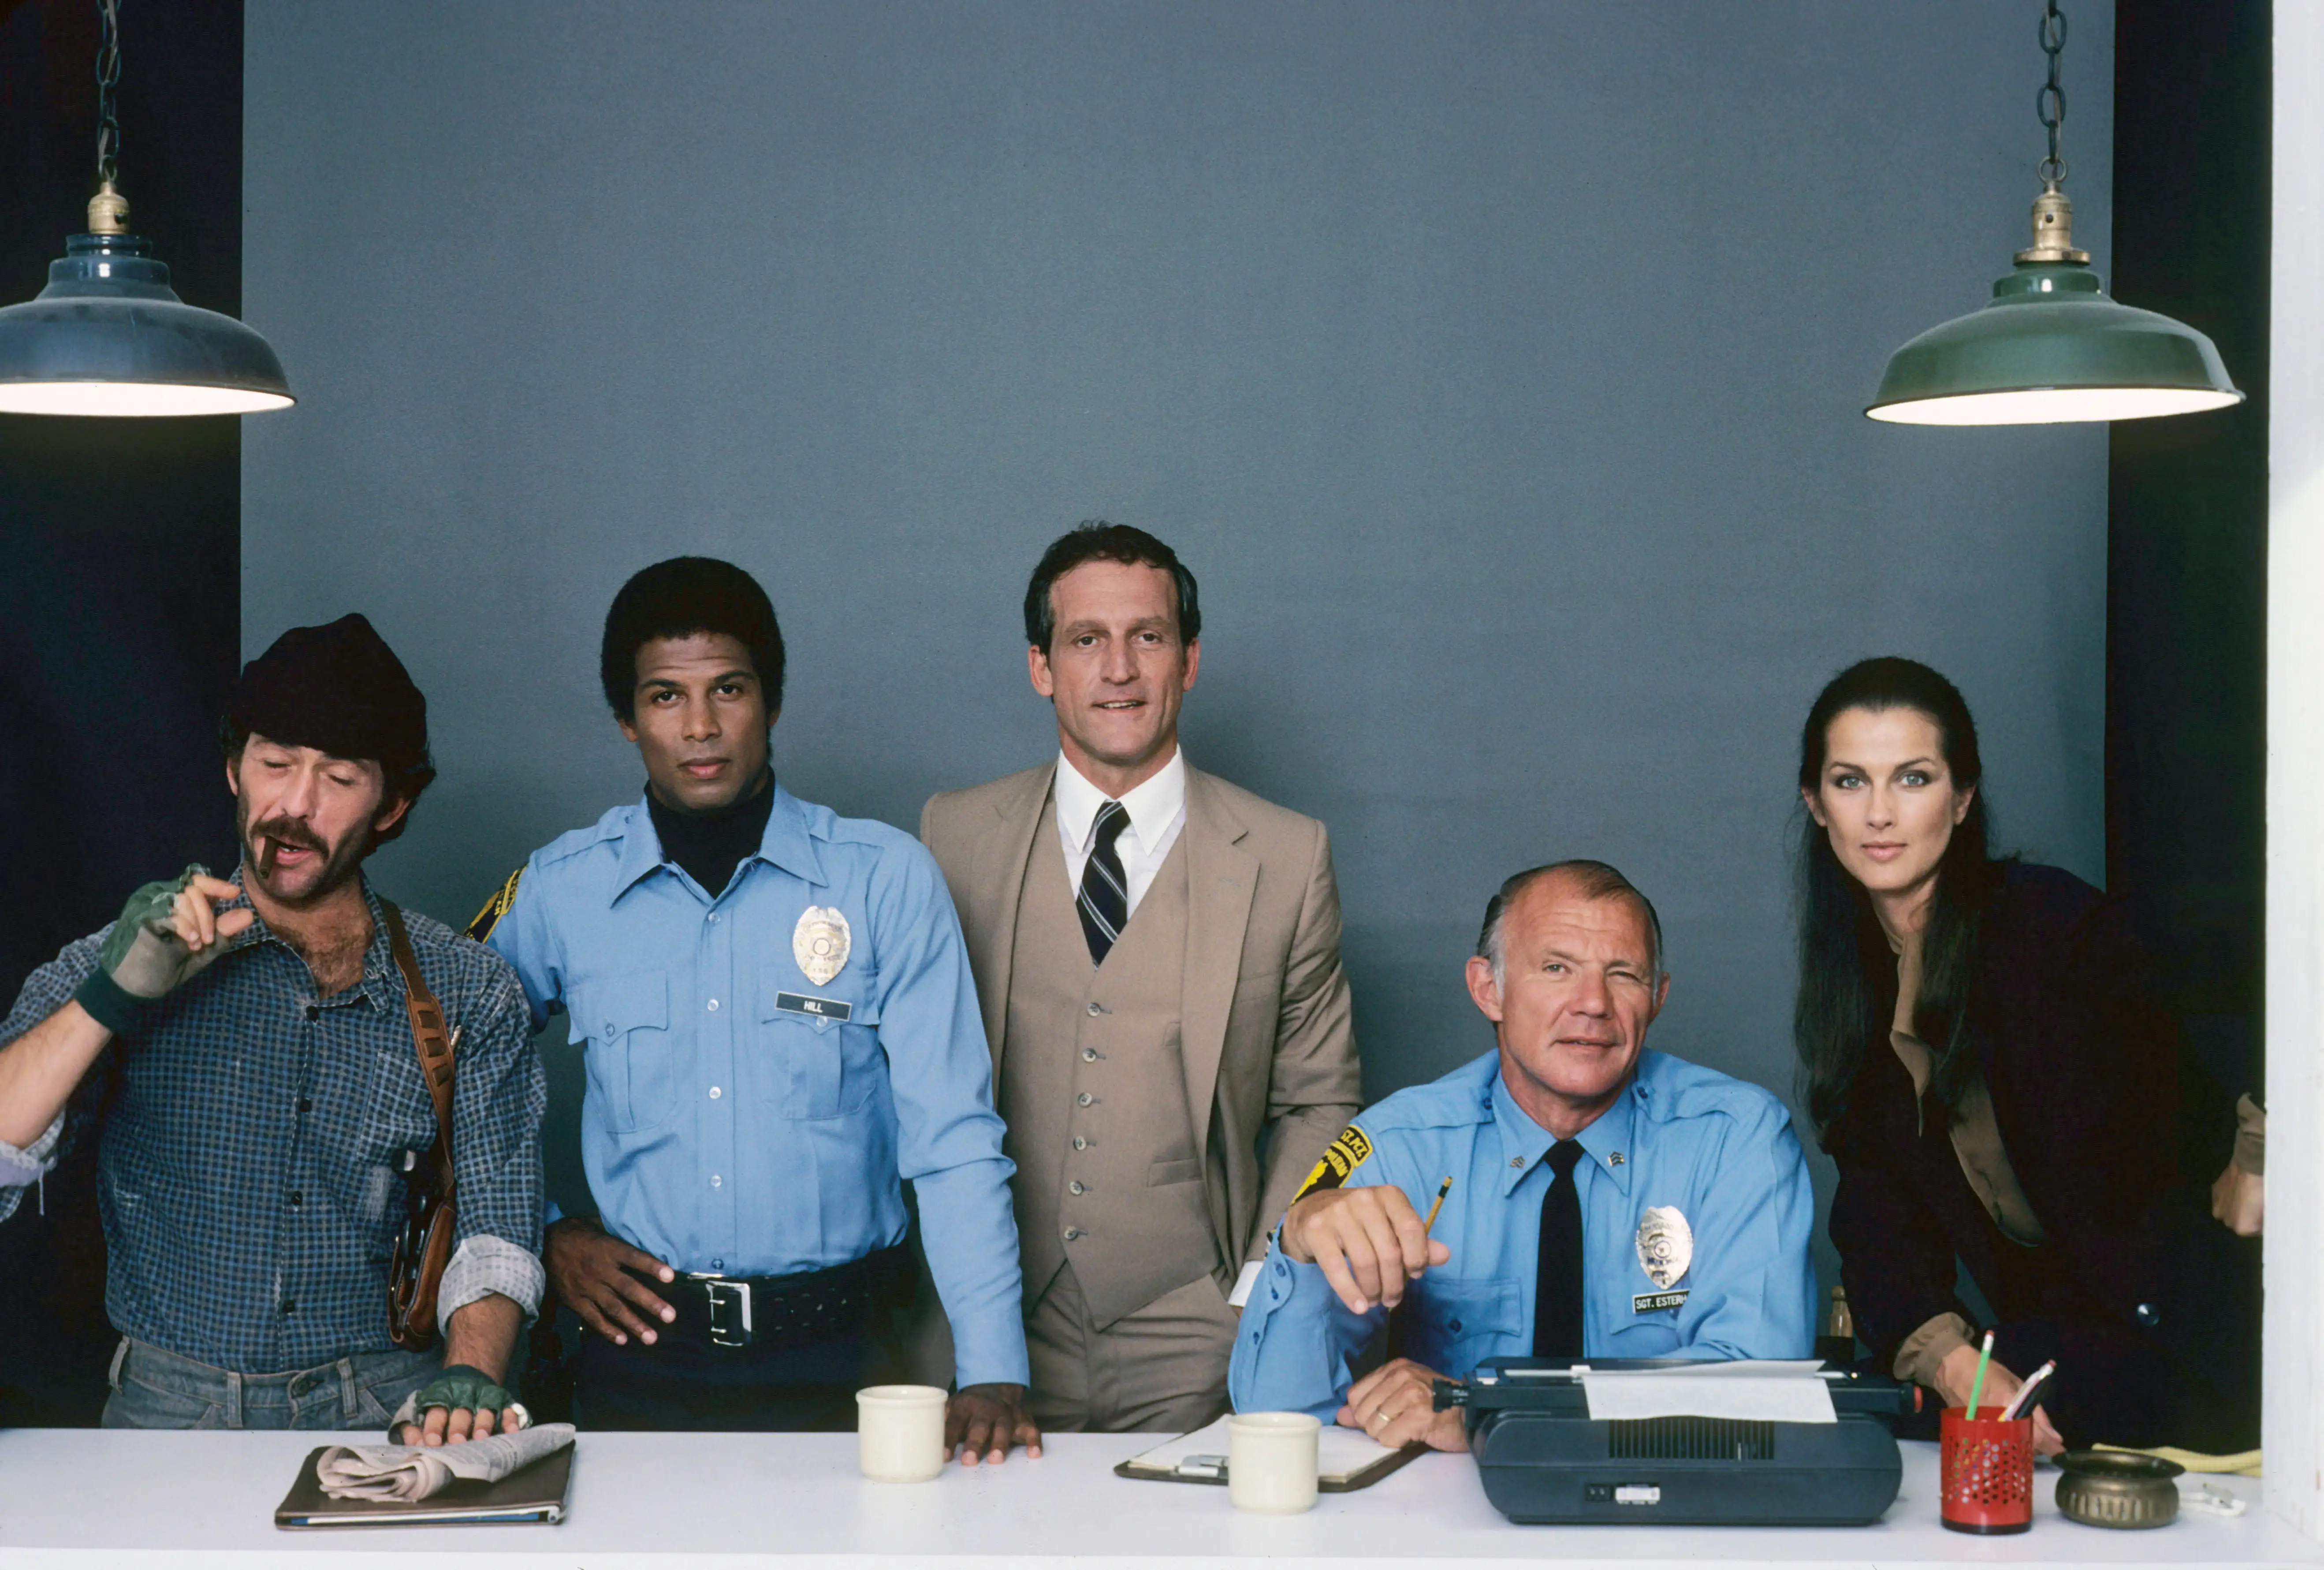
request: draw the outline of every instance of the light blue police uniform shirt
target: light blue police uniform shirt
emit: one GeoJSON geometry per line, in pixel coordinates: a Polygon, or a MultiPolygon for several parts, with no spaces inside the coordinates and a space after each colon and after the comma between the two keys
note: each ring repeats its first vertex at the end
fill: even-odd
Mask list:
{"type": "MultiPolygon", "coordinates": [[[[1806,1164],[1785,1107],[1765,1089],[1649,1049],[1623,1094],[1578,1137],[1587,1155],[1575,1168],[1583,1217],[1585,1354],[1593,1357],[1796,1358],[1812,1352],[1816,1287],[1810,1250],[1815,1207],[1806,1164]],[[1646,1274],[1637,1246],[1640,1222],[1649,1206],[1676,1207],[1692,1233],[1692,1264],[1668,1291],[1686,1294],[1676,1307],[1649,1307],[1637,1301],[1664,1292],[1646,1274]]],[[[1483,1358],[1531,1355],[1541,1203],[1554,1175],[1542,1160],[1555,1139],[1517,1105],[1501,1077],[1498,1052],[1489,1052],[1437,1081],[1395,1094],[1362,1115],[1335,1148],[1362,1152],[1343,1185],[1396,1184],[1425,1218],[1445,1176],[1454,1182],[1431,1233],[1452,1255],[1408,1287],[1400,1353],[1446,1376],[1465,1379],[1483,1358]]],[[[1307,1410],[1331,1422],[1351,1382],[1351,1365],[1388,1316],[1379,1305],[1360,1316],[1342,1305],[1318,1266],[1291,1261],[1274,1242],[1241,1318],[1230,1370],[1230,1394],[1237,1410],[1307,1410]]]]}
{"type": "Polygon", "coordinates": [[[908,1220],[899,1178],[916,1184],[925,1251],[953,1327],[959,1382],[1028,1382],[1017,1245],[1001,1122],[992,1107],[990,1057],[962,931],[936,861],[916,839],[881,822],[849,819],[794,798],[778,784],[760,848],[715,898],[664,856],[644,801],[618,808],[531,855],[488,940],[519,973],[538,1029],[562,1006],[586,1066],[581,1130],[585,1172],[607,1230],[680,1270],[771,1277],[843,1264],[905,1238],[908,1220]],[[794,956],[793,933],[810,906],[838,910],[851,932],[845,965],[829,982],[813,983],[794,956]]]}

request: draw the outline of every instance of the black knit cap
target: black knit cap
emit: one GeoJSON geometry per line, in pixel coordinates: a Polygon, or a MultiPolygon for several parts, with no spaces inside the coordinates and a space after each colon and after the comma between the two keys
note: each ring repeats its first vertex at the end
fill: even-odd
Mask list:
{"type": "Polygon", "coordinates": [[[326,625],[290,629],[257,659],[244,665],[226,716],[228,734],[238,752],[240,737],[255,734],[284,745],[311,747],[338,758],[377,761],[391,781],[429,765],[425,699],[395,654],[362,614],[351,614],[326,625]]]}

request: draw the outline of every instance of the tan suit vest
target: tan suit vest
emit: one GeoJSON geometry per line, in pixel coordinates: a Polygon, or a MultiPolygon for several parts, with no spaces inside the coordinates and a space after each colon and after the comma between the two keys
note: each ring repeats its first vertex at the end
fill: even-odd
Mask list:
{"type": "Polygon", "coordinates": [[[1094,1324],[1103,1326],[1219,1267],[1183,1058],[1181,1010],[1189,910],[1187,857],[1175,845],[1101,967],[1092,965],[1051,804],[1037,827],[1016,914],[1016,949],[1006,1003],[1000,1108],[1008,1126],[1006,1150],[1018,1165],[1014,1191],[1028,1309],[1070,1259],[1094,1324]]]}
{"type": "MultiPolygon", "coordinates": [[[[1189,766],[1185,825],[1171,854],[1185,902],[1175,1018],[1185,1085],[1155,1131],[1190,1121],[1200,1176],[1187,1198],[1206,1207],[1209,1238],[1180,1246],[1175,1170],[1148,1157],[1144,1199],[1130,1237],[1119,1224],[1066,1244],[1061,1207],[1053,1234],[1019,1220],[1028,1280],[1048,1284],[1069,1249],[1090,1310],[1101,1303],[1118,1318],[1216,1264],[1214,1288],[1222,1294],[1240,1263],[1265,1256],[1268,1232],[1326,1146],[1356,1113],[1361,1096],[1328,837],[1322,825],[1189,766]],[[1118,1253],[1138,1261],[1118,1275],[1105,1260],[1118,1253]]],[[[1079,1036],[1046,1038],[1066,1062],[1021,1063],[1016,1035],[1033,1040],[1034,994],[1021,980],[1031,940],[1019,923],[1031,918],[1057,923],[1043,950],[1077,956],[1074,982],[1047,984],[1055,993],[1115,1006],[1087,963],[1050,808],[1056,761],[929,800],[922,815],[921,836],[937,858],[963,922],[995,1067],[998,1105],[1012,1122],[1053,1114],[1084,1091],[1065,1076],[1082,1070],[1079,1036]],[[1012,1031],[1010,1008],[1018,1007],[1026,1029],[1012,1031]]],[[[1061,1168],[1056,1134],[1011,1129],[1010,1152],[1046,1177],[1047,1204],[1057,1205],[1057,1183],[1089,1180],[1061,1168]]],[[[947,1377],[940,1313],[933,1321],[927,1366],[947,1377]]],[[[1136,936],[1150,914],[1143,900],[1126,933],[1136,936]]],[[[1029,1170],[1018,1192],[1038,1189],[1029,1170]]],[[[1028,1308],[1041,1288],[1028,1284],[1028,1308]]]]}

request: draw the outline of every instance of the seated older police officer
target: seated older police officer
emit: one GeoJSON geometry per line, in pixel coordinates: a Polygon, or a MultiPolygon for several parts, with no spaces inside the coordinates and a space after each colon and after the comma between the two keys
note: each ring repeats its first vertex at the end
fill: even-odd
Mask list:
{"type": "Polygon", "coordinates": [[[1654,908],[1617,870],[1595,861],[1569,861],[1517,873],[1492,899],[1466,980],[1474,1002],[1494,1024],[1498,1048],[1433,1083],[1394,1094],[1342,1132],[1288,1210],[1243,1316],[1229,1379],[1236,1409],[1308,1409],[1397,1446],[1420,1439],[1445,1451],[1466,1448],[1460,1412],[1432,1410],[1432,1381],[1494,1356],[1778,1358],[1805,1356],[1812,1343],[1815,1282],[1809,1252],[1814,1207],[1806,1165],[1784,1105],[1767,1091],[1643,1047],[1668,991],[1654,908]],[[1351,1362],[1401,1302],[1399,1355],[1359,1381],[1351,1362]],[[1421,1215],[1452,1180],[1433,1228],[1421,1215]]]}

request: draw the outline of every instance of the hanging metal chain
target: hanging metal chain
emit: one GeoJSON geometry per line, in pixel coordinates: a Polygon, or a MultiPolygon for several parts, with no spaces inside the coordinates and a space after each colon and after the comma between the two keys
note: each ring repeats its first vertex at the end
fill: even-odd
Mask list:
{"type": "Polygon", "coordinates": [[[2067,23],[2055,0],[2048,0],[2039,27],[2040,43],[2048,59],[2048,78],[2037,94],[2037,117],[2048,132],[2048,153],[2038,167],[2038,177],[2053,189],[2066,179],[2067,165],[2061,156],[2061,133],[2067,104],[2061,82],[2061,52],[2067,38],[2067,23]]]}
{"type": "Polygon", "coordinates": [[[117,158],[120,143],[120,132],[116,114],[115,90],[120,76],[120,54],[118,32],[119,0],[97,0],[103,35],[95,71],[98,92],[97,175],[101,183],[111,183],[117,179],[117,158]]]}

